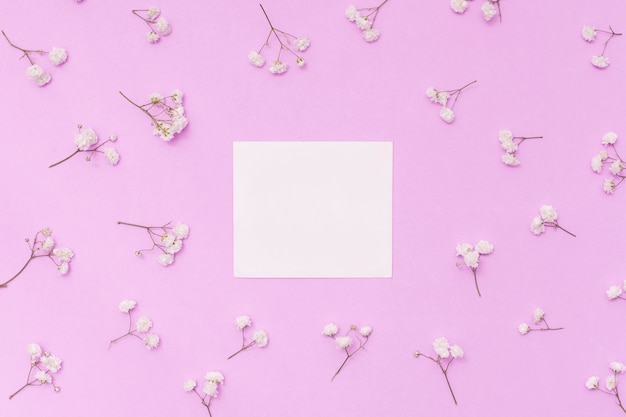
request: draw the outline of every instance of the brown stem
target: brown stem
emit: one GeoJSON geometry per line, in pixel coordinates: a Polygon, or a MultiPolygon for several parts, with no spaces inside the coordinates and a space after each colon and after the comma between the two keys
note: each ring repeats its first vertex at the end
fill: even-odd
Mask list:
{"type": "Polygon", "coordinates": [[[576,237],[576,235],[565,229],[559,225],[557,224],[555,224],[555,228],[561,229],[562,230],[570,235],[574,237],[576,237]]]}
{"type": "Polygon", "coordinates": [[[340,372],[346,364],[347,362],[351,357],[351,355],[347,353],[347,349],[346,352],[347,356],[346,358],[331,379],[331,383],[340,372]]]}
{"type": "Polygon", "coordinates": [[[477,268],[471,268],[474,277],[476,289],[478,293],[479,297],[481,297],[481,294],[478,286],[477,277],[477,268]]]}
{"type": "Polygon", "coordinates": [[[444,370],[444,369],[441,364],[441,362],[438,362],[441,369],[443,373],[447,384],[454,401],[455,405],[458,405],[458,403],[454,393],[447,375],[447,370],[444,370]]]}
{"type": "Polygon", "coordinates": [[[26,268],[31,261],[36,257],[31,253],[31,256],[21,269],[13,277],[7,281],[1,284],[0,283],[0,288],[6,288],[8,284],[18,277],[26,268]]]}
{"type": "Polygon", "coordinates": [[[28,387],[32,383],[28,382],[27,383],[15,392],[9,396],[9,399],[11,399],[21,392],[23,390],[28,387]]]}
{"type": "Polygon", "coordinates": [[[232,358],[238,354],[251,347],[257,342],[253,341],[247,345],[243,346],[241,349],[234,353],[230,356],[227,359],[227,360],[232,358]]]}
{"type": "Polygon", "coordinates": [[[48,167],[50,168],[54,167],[68,160],[80,152],[83,152],[79,149],[77,149],[77,150],[67,157],[62,160],[51,165],[48,167]]]}

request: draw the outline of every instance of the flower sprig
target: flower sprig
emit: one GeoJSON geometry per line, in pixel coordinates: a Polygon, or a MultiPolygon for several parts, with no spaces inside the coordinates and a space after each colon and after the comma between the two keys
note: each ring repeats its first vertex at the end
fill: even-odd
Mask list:
{"type": "Polygon", "coordinates": [[[533,218],[530,228],[531,232],[536,235],[539,235],[545,231],[545,227],[552,227],[555,231],[560,229],[567,233],[571,236],[576,237],[574,234],[560,226],[557,221],[558,213],[554,207],[550,205],[544,205],[540,207],[540,215],[533,218]]]}
{"type": "Polygon", "coordinates": [[[603,190],[608,194],[612,194],[617,187],[626,179],[626,176],[623,172],[626,167],[626,161],[621,158],[615,146],[618,137],[615,132],[609,132],[603,135],[602,143],[605,147],[609,147],[613,150],[614,156],[610,156],[606,149],[601,150],[597,155],[592,158],[591,163],[591,167],[594,172],[599,173],[602,171],[604,165],[608,165],[611,173],[613,177],[604,178],[603,190]]]}
{"type": "Polygon", "coordinates": [[[433,87],[426,88],[426,96],[434,103],[440,104],[442,107],[439,114],[442,119],[443,120],[448,123],[452,123],[455,118],[455,114],[453,109],[461,93],[464,89],[477,82],[476,80],[471,82],[460,88],[452,90],[438,90],[433,87]],[[451,106],[447,106],[449,99],[453,97],[454,95],[454,100],[451,106]]]}
{"type": "Polygon", "coordinates": [[[140,249],[135,251],[135,256],[140,256],[145,252],[150,252],[157,249],[161,252],[157,258],[157,262],[163,266],[168,266],[174,262],[174,255],[182,249],[183,242],[182,241],[188,237],[190,230],[188,225],[183,223],[179,223],[175,226],[171,227],[169,222],[162,226],[146,226],[119,221],[116,224],[129,226],[146,229],[152,243],[152,247],[145,249],[140,249]]]}
{"type": "Polygon", "coordinates": [[[48,52],[40,49],[36,50],[26,49],[20,47],[11,42],[4,31],[0,31],[10,46],[22,52],[22,56],[20,59],[25,57],[29,61],[30,65],[27,69],[26,73],[27,77],[35,82],[35,84],[41,87],[47,84],[51,81],[51,75],[45,72],[42,67],[34,62],[32,54],[47,55],[50,61],[53,65],[58,66],[66,62],[68,55],[64,48],[54,47],[48,52]]]}
{"type": "Polygon", "coordinates": [[[188,124],[188,120],[185,116],[184,108],[182,104],[183,98],[183,92],[177,88],[168,96],[163,96],[158,93],[152,93],[148,98],[148,102],[144,104],[137,104],[120,91],[119,92],[125,99],[140,110],[150,118],[153,128],[153,135],[160,136],[163,140],[168,141],[172,140],[175,134],[179,134],[185,129],[188,124]]]}
{"type": "Polygon", "coordinates": [[[242,332],[242,347],[237,351],[228,357],[227,359],[231,359],[238,354],[250,348],[255,345],[261,348],[266,347],[268,343],[268,337],[267,333],[263,330],[259,329],[254,331],[252,339],[254,339],[250,342],[247,342],[245,335],[246,328],[252,326],[252,321],[249,316],[243,315],[235,318],[235,324],[236,328],[242,332]]]}
{"type": "Polygon", "coordinates": [[[152,328],[153,324],[150,318],[144,315],[140,316],[136,321],[134,330],[133,327],[133,323],[131,311],[135,308],[137,303],[133,300],[126,299],[126,300],[121,301],[118,307],[122,313],[128,314],[129,320],[128,332],[110,341],[109,348],[110,348],[112,344],[126,337],[131,336],[135,337],[142,341],[148,350],[151,350],[157,348],[160,341],[159,335],[147,332],[152,328]],[[137,333],[146,334],[142,337],[137,333]]]}
{"type": "Polygon", "coordinates": [[[71,249],[65,247],[61,248],[55,248],[56,243],[51,235],[51,230],[48,228],[44,228],[35,234],[32,243],[29,238],[25,239],[30,251],[30,256],[22,268],[12,277],[3,283],[0,284],[0,288],[6,288],[8,284],[17,278],[27,267],[34,259],[43,258],[48,258],[55,264],[60,274],[63,275],[67,274],[69,269],[69,264],[74,254],[71,249]]]}
{"type": "Polygon", "coordinates": [[[417,359],[422,356],[429,359],[438,365],[444,376],[449,389],[455,404],[458,405],[458,403],[450,383],[448,376],[449,367],[454,359],[463,357],[464,353],[459,345],[451,345],[446,337],[439,337],[433,343],[433,348],[437,356],[434,358],[419,351],[414,351],[414,355],[417,359]]]}
{"type": "Polygon", "coordinates": [[[205,381],[202,390],[203,394],[199,393],[196,388],[197,384],[195,380],[191,379],[184,382],[183,387],[184,391],[189,392],[194,392],[198,397],[203,405],[207,410],[210,417],[212,417],[211,408],[210,410],[212,400],[218,396],[218,387],[224,383],[224,378],[223,374],[217,371],[208,371],[205,376],[205,381]]]}
{"type": "Polygon", "coordinates": [[[270,30],[265,41],[259,50],[249,52],[248,59],[251,64],[256,67],[263,67],[265,63],[265,59],[261,54],[264,48],[269,45],[269,40],[273,34],[280,45],[277,57],[270,66],[269,70],[272,74],[277,75],[285,73],[289,66],[280,59],[282,51],[285,50],[292,54],[296,59],[296,64],[300,67],[305,66],[305,59],[297,52],[303,52],[307,50],[310,45],[309,39],[305,37],[298,37],[274,27],[270,20],[268,15],[263,6],[259,4],[270,27],[270,30]],[[293,49],[289,46],[293,43],[293,49]]]}
{"type": "Polygon", "coordinates": [[[504,129],[499,132],[499,140],[501,143],[501,147],[504,149],[505,153],[502,157],[502,161],[505,165],[514,166],[519,165],[519,161],[516,157],[516,155],[518,148],[523,142],[527,140],[538,139],[542,139],[542,136],[532,136],[528,137],[522,136],[513,136],[513,133],[509,130],[504,129]]]}
{"type": "Polygon", "coordinates": [[[595,376],[592,376],[588,378],[585,384],[586,388],[590,390],[597,390],[615,397],[617,404],[622,411],[626,414],[626,409],[623,404],[619,394],[617,377],[618,373],[621,374],[626,370],[626,366],[620,362],[612,362],[608,365],[611,370],[611,374],[606,377],[605,384],[606,389],[599,388],[599,377],[595,376]]]}
{"type": "MultiPolygon", "coordinates": [[[[483,17],[486,21],[492,20],[497,14],[501,23],[502,19],[500,4],[500,0],[487,0],[481,7],[481,13],[483,17]]],[[[463,14],[467,10],[469,6],[469,2],[466,0],[450,0],[450,6],[453,11],[459,14],[463,14]]]]}
{"type": "Polygon", "coordinates": [[[610,286],[606,292],[607,298],[612,301],[612,300],[619,299],[626,300],[626,298],[622,296],[623,291],[622,290],[623,287],[626,291],[626,280],[625,280],[622,288],[618,285],[614,285],[610,286]]]}
{"type": "Polygon", "coordinates": [[[335,341],[337,348],[344,350],[346,354],[346,357],[331,379],[332,382],[347,363],[349,359],[353,357],[358,352],[365,349],[365,346],[369,340],[372,330],[371,326],[363,326],[357,331],[358,327],[355,325],[351,325],[350,328],[346,334],[342,336],[337,336],[338,332],[338,326],[332,323],[329,323],[323,327],[322,335],[332,338],[335,341]],[[351,351],[350,348],[353,344],[353,339],[350,335],[352,334],[360,344],[351,351]]]}
{"type": "Polygon", "coordinates": [[[9,397],[10,400],[29,386],[42,386],[48,384],[52,386],[54,391],[58,393],[60,391],[60,387],[54,384],[52,374],[56,374],[61,369],[62,359],[52,354],[47,351],[43,352],[41,347],[35,343],[28,344],[26,349],[30,357],[30,368],[26,379],[26,383],[9,397]],[[35,373],[33,377],[33,372],[35,373]]]}
{"type": "Polygon", "coordinates": [[[159,33],[163,36],[171,35],[171,28],[165,18],[160,15],[160,10],[157,6],[153,6],[147,9],[140,9],[132,10],[131,12],[147,24],[150,29],[145,35],[149,43],[157,43],[160,39],[159,33]]]}
{"type": "Polygon", "coordinates": [[[604,43],[602,51],[600,55],[596,55],[591,57],[591,64],[596,67],[602,69],[607,67],[610,63],[609,59],[604,55],[606,51],[609,42],[616,36],[621,36],[623,33],[616,33],[610,25],[608,31],[604,30],[597,29],[591,26],[585,25],[582,29],[582,36],[585,41],[590,42],[594,42],[598,33],[601,33],[609,35],[609,37],[604,43]]]}
{"type": "Polygon", "coordinates": [[[381,7],[386,4],[389,0],[384,0],[382,3],[375,7],[363,8],[358,8],[352,4],[349,5],[345,12],[347,19],[351,22],[355,23],[356,25],[362,32],[364,40],[370,43],[375,42],[380,36],[380,32],[373,27],[381,7]]]}
{"type": "MultiPolygon", "coordinates": [[[[477,271],[480,255],[492,254],[494,247],[489,241],[481,240],[474,246],[467,243],[460,244],[456,246],[456,256],[462,256],[466,265],[472,270],[478,295],[481,296],[477,280],[477,271]]],[[[457,267],[461,265],[458,262],[457,267]]]]}
{"type": "Polygon", "coordinates": [[[527,334],[532,331],[553,331],[562,330],[564,327],[554,328],[550,327],[545,319],[545,311],[540,308],[536,308],[533,313],[533,318],[534,324],[542,326],[533,328],[527,324],[523,323],[518,326],[518,331],[523,335],[527,334]]]}
{"type": "Polygon", "coordinates": [[[79,153],[89,153],[85,160],[90,162],[94,154],[99,153],[103,154],[107,160],[111,165],[115,165],[119,162],[120,156],[114,147],[108,147],[101,151],[100,148],[109,143],[117,140],[117,135],[110,135],[107,140],[99,145],[95,146],[98,142],[98,137],[95,131],[90,128],[82,130],[83,125],[79,124],[77,127],[78,131],[74,138],[74,143],[77,148],[74,152],[65,158],[49,166],[50,169],[70,159],[79,153]]]}

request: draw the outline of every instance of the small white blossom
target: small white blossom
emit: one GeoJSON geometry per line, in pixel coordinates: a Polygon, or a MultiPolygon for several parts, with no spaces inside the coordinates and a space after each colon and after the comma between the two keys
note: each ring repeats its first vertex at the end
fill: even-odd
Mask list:
{"type": "Polygon", "coordinates": [[[346,17],[349,21],[354,22],[360,15],[358,11],[355,6],[351,4],[347,8],[345,12],[346,17]]]}
{"type": "Polygon", "coordinates": [[[616,133],[611,131],[612,132],[608,132],[602,136],[602,144],[604,145],[615,144],[618,137],[616,133]]]}
{"type": "Polygon", "coordinates": [[[582,36],[585,41],[591,42],[595,40],[596,35],[596,31],[594,27],[588,26],[583,26],[582,31],[582,36]]]}
{"type": "Polygon", "coordinates": [[[536,308],[534,311],[533,315],[534,321],[535,324],[539,324],[543,319],[545,314],[545,311],[540,308],[536,308]]]}
{"type": "Polygon", "coordinates": [[[453,121],[455,116],[453,111],[451,108],[443,107],[440,111],[440,116],[445,122],[450,123],[453,121]]]}
{"type": "Polygon", "coordinates": [[[609,300],[612,300],[618,298],[622,293],[622,289],[620,286],[614,285],[609,287],[609,288],[606,292],[606,294],[609,300]]]}
{"type": "Polygon", "coordinates": [[[49,74],[45,73],[43,74],[35,80],[36,84],[41,87],[47,84],[51,81],[51,77],[49,74]]]}
{"type": "Polygon", "coordinates": [[[600,156],[603,161],[607,159],[608,157],[608,152],[604,149],[600,151],[598,155],[600,156]]]}
{"type": "Polygon", "coordinates": [[[600,387],[598,385],[599,381],[599,377],[595,376],[592,376],[588,378],[585,384],[586,388],[590,390],[597,389],[600,387]]]}
{"type": "Polygon", "coordinates": [[[301,38],[296,38],[294,41],[294,45],[297,50],[301,52],[307,50],[310,45],[310,41],[308,38],[304,37],[299,37],[301,38]]]}
{"type": "Polygon", "coordinates": [[[606,178],[603,185],[603,190],[608,194],[612,194],[616,186],[616,185],[613,179],[609,178],[606,178]]]}
{"type": "Polygon", "coordinates": [[[36,373],[35,378],[38,382],[42,384],[49,383],[52,381],[52,377],[46,372],[41,370],[36,373]]]}
{"type": "Polygon", "coordinates": [[[374,28],[373,28],[368,29],[363,31],[363,35],[364,39],[368,42],[374,42],[379,38],[380,34],[378,30],[374,28]]]}
{"type": "Polygon", "coordinates": [[[437,97],[437,90],[434,89],[434,87],[428,87],[425,94],[426,94],[427,97],[431,99],[432,102],[437,102],[436,95],[437,97]]]}
{"type": "Polygon", "coordinates": [[[450,6],[454,12],[461,14],[465,12],[469,6],[469,4],[467,0],[451,0],[450,2],[450,6]]]}
{"type": "Polygon", "coordinates": [[[615,375],[609,375],[606,379],[605,383],[606,387],[606,389],[610,391],[611,390],[615,389],[617,385],[617,380],[615,375]]]}
{"type": "Polygon", "coordinates": [[[184,382],[183,387],[184,391],[189,392],[193,391],[196,386],[197,385],[195,380],[188,380],[184,382]]]}
{"type": "Polygon", "coordinates": [[[44,74],[43,71],[42,67],[36,64],[33,64],[27,68],[26,73],[29,79],[34,80],[36,80],[44,74]]]}
{"type": "Polygon", "coordinates": [[[608,58],[604,56],[592,56],[591,61],[592,65],[598,68],[606,68],[609,64],[610,63],[608,58]]]}
{"type": "Polygon", "coordinates": [[[144,338],[143,340],[148,350],[151,350],[157,347],[159,343],[160,339],[158,335],[154,334],[147,334],[144,338]]]}
{"type": "Polygon", "coordinates": [[[171,255],[178,253],[182,248],[183,243],[182,240],[175,240],[171,246],[167,247],[166,251],[168,252],[166,253],[173,254],[171,255]]]}
{"type": "Polygon", "coordinates": [[[154,19],[158,17],[160,13],[160,11],[158,7],[157,6],[153,6],[148,9],[147,14],[149,19],[154,19]]]}
{"type": "Polygon", "coordinates": [[[478,267],[479,258],[479,254],[476,250],[472,252],[466,253],[463,257],[465,262],[467,266],[474,269],[478,267]]]}
{"type": "Polygon", "coordinates": [[[369,326],[362,326],[360,330],[360,334],[364,337],[369,337],[372,331],[372,328],[369,326]]]}
{"type": "Polygon", "coordinates": [[[519,162],[515,155],[510,153],[506,153],[502,155],[502,162],[506,165],[514,166],[519,165],[519,162]]]}
{"type": "Polygon", "coordinates": [[[512,153],[516,152],[518,148],[518,144],[516,143],[511,139],[507,140],[501,140],[501,147],[508,153],[512,153]]]}
{"type": "Polygon", "coordinates": [[[136,330],[142,333],[146,333],[152,326],[152,322],[150,318],[144,315],[144,316],[139,317],[136,322],[136,330]]]}
{"type": "Polygon", "coordinates": [[[224,380],[224,376],[220,372],[214,371],[208,371],[205,376],[205,380],[208,381],[212,382],[216,384],[223,384],[224,380]]]}
{"type": "Polygon", "coordinates": [[[65,262],[69,262],[73,256],[73,252],[68,248],[54,248],[53,253],[60,261],[65,262]]]}
{"type": "Polygon", "coordinates": [[[154,104],[158,104],[163,102],[163,96],[159,93],[151,93],[148,98],[150,102],[154,104]]]}
{"type": "Polygon", "coordinates": [[[433,344],[433,348],[436,354],[441,358],[445,358],[449,357],[450,353],[449,351],[450,345],[446,337],[441,337],[434,340],[433,344]]]}
{"type": "Polygon", "coordinates": [[[436,99],[435,101],[443,106],[446,106],[449,96],[449,93],[444,91],[438,91],[436,95],[436,99]]]}
{"type": "Polygon", "coordinates": [[[51,230],[48,228],[43,228],[41,231],[41,232],[44,237],[48,237],[51,236],[51,230]]]}
{"type": "Polygon", "coordinates": [[[62,262],[58,267],[59,273],[62,275],[64,275],[68,273],[69,269],[69,264],[66,262],[62,262]]]}
{"type": "Polygon", "coordinates": [[[211,381],[206,381],[203,387],[203,392],[209,396],[210,397],[216,397],[218,393],[218,387],[216,383],[211,381]]]}
{"type": "Polygon", "coordinates": [[[456,246],[456,252],[457,256],[463,256],[468,253],[474,251],[474,249],[473,245],[467,243],[463,243],[456,246]]]}
{"type": "Polygon", "coordinates": [[[499,140],[502,142],[508,141],[512,141],[513,139],[513,135],[511,131],[509,130],[504,129],[499,131],[499,140]]]}
{"type": "Polygon", "coordinates": [[[55,373],[59,371],[61,367],[62,362],[61,358],[58,357],[53,355],[45,355],[41,357],[41,364],[45,367],[51,372],[55,373]]]}
{"type": "Polygon", "coordinates": [[[618,373],[622,373],[626,370],[626,366],[623,363],[619,362],[611,362],[609,366],[612,370],[618,373]]]}
{"type": "Polygon", "coordinates": [[[372,23],[367,17],[357,16],[355,20],[357,27],[362,30],[367,30],[371,28],[372,23]]]}
{"type": "Polygon", "coordinates": [[[611,173],[615,174],[619,174],[623,169],[624,168],[620,160],[616,160],[611,164],[610,169],[611,173]]]}
{"type": "Polygon", "coordinates": [[[262,67],[264,65],[265,61],[264,57],[259,53],[255,51],[250,51],[248,55],[248,59],[250,63],[254,66],[258,67],[262,67]]]}
{"type": "Polygon", "coordinates": [[[53,238],[50,236],[48,236],[42,243],[41,251],[42,250],[48,252],[53,248],[55,243],[53,238]]]}
{"type": "Polygon", "coordinates": [[[40,357],[42,353],[42,349],[41,348],[38,344],[35,343],[31,343],[27,345],[27,351],[31,358],[38,358],[40,357]]]}
{"type": "MultiPolygon", "coordinates": [[[[171,97],[174,102],[175,103],[180,105],[181,103],[182,105],[182,100],[184,95],[183,91],[179,89],[175,89],[171,94],[171,97]]],[[[183,107],[181,106],[180,106],[181,108],[183,107]]]]}
{"type": "Polygon", "coordinates": [[[115,165],[119,162],[120,158],[120,156],[118,152],[112,147],[108,147],[104,149],[104,153],[105,157],[110,164],[115,165]]]}
{"type": "Polygon", "coordinates": [[[529,324],[523,323],[521,324],[520,324],[518,328],[519,332],[523,335],[527,334],[530,330],[529,324]]]}
{"type": "Polygon", "coordinates": [[[352,345],[352,339],[348,336],[340,336],[335,339],[338,348],[345,349],[352,345]]]}
{"type": "Polygon", "coordinates": [[[537,216],[535,217],[534,217],[531,223],[530,229],[533,234],[538,235],[545,231],[545,227],[541,217],[537,216]]]}
{"type": "Polygon", "coordinates": [[[600,173],[602,168],[602,159],[601,155],[597,155],[592,158],[591,163],[592,170],[598,173],[600,173]]]}
{"type": "Polygon", "coordinates": [[[277,60],[269,67],[269,71],[273,74],[281,74],[286,72],[288,67],[288,65],[278,60],[277,60]]]}
{"type": "Polygon", "coordinates": [[[126,299],[126,300],[121,301],[118,307],[121,312],[126,313],[135,308],[136,304],[137,303],[133,300],[126,299]]]}
{"type": "Polygon", "coordinates": [[[262,347],[260,348],[267,346],[268,342],[268,337],[267,333],[263,330],[256,330],[253,334],[253,339],[257,346],[262,347]]]}
{"type": "Polygon", "coordinates": [[[74,139],[74,143],[80,151],[84,151],[89,149],[90,147],[98,142],[98,137],[96,133],[93,129],[89,128],[82,131],[75,135],[74,139]]]}
{"type": "Polygon", "coordinates": [[[324,326],[322,334],[331,337],[338,333],[338,326],[332,323],[330,323],[324,326]]]}
{"type": "Polygon", "coordinates": [[[481,10],[483,17],[486,21],[490,21],[497,13],[496,7],[495,7],[491,1],[488,1],[481,6],[481,10]]]}
{"type": "Polygon", "coordinates": [[[163,266],[167,266],[171,265],[174,261],[174,258],[172,254],[168,253],[163,253],[159,255],[157,259],[158,263],[162,265],[163,266]]]}
{"type": "Polygon", "coordinates": [[[556,210],[553,206],[547,205],[543,205],[540,209],[540,214],[542,219],[547,222],[553,222],[558,218],[558,214],[556,210]]]}
{"type": "Polygon", "coordinates": [[[452,354],[453,358],[458,358],[463,356],[464,354],[464,353],[460,346],[456,345],[454,345],[450,347],[450,353],[452,354]]]}
{"type": "Polygon", "coordinates": [[[251,325],[252,323],[250,317],[246,315],[244,315],[236,317],[235,322],[236,327],[241,330],[251,325]]]}
{"type": "Polygon", "coordinates": [[[164,17],[159,17],[156,22],[155,24],[156,28],[161,34],[166,36],[170,34],[171,33],[171,29],[167,21],[164,17]]]}
{"type": "Polygon", "coordinates": [[[149,43],[156,43],[159,41],[160,37],[155,31],[149,30],[151,31],[146,32],[146,37],[149,43]]]}
{"type": "Polygon", "coordinates": [[[188,237],[189,235],[190,229],[188,225],[183,223],[179,223],[171,230],[178,239],[184,239],[188,237]]]}
{"type": "Polygon", "coordinates": [[[62,64],[67,60],[68,56],[68,55],[65,49],[58,47],[53,47],[49,53],[48,54],[49,59],[53,64],[58,66],[62,64]]]}
{"type": "Polygon", "coordinates": [[[476,245],[476,249],[479,254],[488,254],[492,253],[494,249],[494,245],[487,241],[483,240],[480,240],[476,245]]]}

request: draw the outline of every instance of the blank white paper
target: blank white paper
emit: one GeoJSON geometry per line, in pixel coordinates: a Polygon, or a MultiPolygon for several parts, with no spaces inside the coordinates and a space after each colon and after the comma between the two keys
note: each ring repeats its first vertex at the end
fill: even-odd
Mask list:
{"type": "Polygon", "coordinates": [[[234,276],[245,278],[378,278],[392,277],[392,194],[393,148],[391,142],[254,142],[242,141],[233,143],[234,276]]]}

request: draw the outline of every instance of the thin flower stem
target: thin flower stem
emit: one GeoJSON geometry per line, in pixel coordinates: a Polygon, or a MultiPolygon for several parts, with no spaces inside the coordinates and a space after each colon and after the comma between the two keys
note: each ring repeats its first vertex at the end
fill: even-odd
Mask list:
{"type": "Polygon", "coordinates": [[[26,384],[22,386],[22,387],[12,394],[9,397],[10,400],[18,394],[23,390],[32,384],[29,382],[26,383],[26,384]]]}
{"type": "Polygon", "coordinates": [[[347,348],[346,351],[347,356],[331,379],[331,383],[340,372],[346,364],[349,359],[350,359],[351,355],[347,353],[347,348]]]}
{"type": "Polygon", "coordinates": [[[450,383],[447,373],[447,366],[445,371],[440,361],[438,363],[443,373],[447,384],[454,401],[455,405],[458,405],[458,403],[450,383]]]}
{"type": "Polygon", "coordinates": [[[149,20],[138,14],[137,12],[146,12],[149,10],[131,10],[131,12],[142,20],[148,25],[152,32],[155,29],[152,27],[152,23],[156,23],[152,20],[149,20]]]}
{"type": "Polygon", "coordinates": [[[253,346],[256,342],[254,340],[247,345],[242,346],[242,348],[231,355],[226,359],[228,360],[232,358],[243,351],[248,349],[253,346]]]}
{"type": "Polygon", "coordinates": [[[477,279],[477,268],[471,268],[474,277],[476,289],[478,293],[479,297],[481,297],[481,295],[478,284],[477,279]]]}
{"type": "Polygon", "coordinates": [[[121,225],[125,225],[129,226],[142,228],[147,229],[162,229],[166,227],[167,227],[167,223],[165,226],[145,226],[131,223],[120,221],[118,221],[117,224],[121,225]]]}
{"type": "Polygon", "coordinates": [[[139,109],[144,113],[152,120],[156,127],[157,125],[158,127],[158,120],[148,111],[141,106],[137,104],[134,102],[129,98],[121,91],[118,92],[128,101],[133,105],[139,109]]]}
{"type": "Polygon", "coordinates": [[[38,256],[34,256],[34,253],[31,253],[31,256],[20,270],[11,278],[7,281],[1,284],[0,283],[0,288],[6,288],[8,284],[18,277],[26,268],[32,260],[36,258],[38,256]]]}
{"type": "MultiPolygon", "coordinates": [[[[357,339],[359,340],[359,347],[352,352],[353,353],[348,353],[348,348],[344,348],[347,355],[346,359],[343,362],[331,379],[331,383],[332,382],[346,364],[349,359],[353,356],[359,351],[362,350],[367,343],[369,339],[367,337],[363,343],[360,338],[359,339],[357,335],[357,339]]],[[[355,333],[356,335],[356,330],[355,333]]],[[[348,334],[350,333],[349,331],[348,334]]]]}
{"type": "Polygon", "coordinates": [[[0,31],[9,44],[11,46],[16,49],[20,50],[28,60],[32,66],[34,63],[30,57],[29,53],[36,53],[43,54],[44,50],[28,50],[20,47],[12,43],[9,39],[5,32],[3,31],[4,30],[0,31]]]}
{"type": "MultiPolygon", "coordinates": [[[[610,32],[610,36],[605,42],[604,45],[602,52],[600,56],[603,56],[607,47],[609,42],[611,41],[613,37],[622,35],[622,33],[617,33],[613,30],[611,26],[609,26],[610,32]]],[[[609,32],[603,31],[600,32],[608,33],[609,33],[609,32]]]]}
{"type": "Polygon", "coordinates": [[[206,407],[210,417],[212,417],[211,411],[210,408],[211,403],[212,399],[212,397],[210,397],[208,403],[203,401],[203,403],[206,407]]]}
{"type": "Polygon", "coordinates": [[[559,225],[557,224],[556,223],[554,227],[562,230],[570,235],[574,237],[576,237],[576,235],[565,229],[559,225]]]}
{"type": "Polygon", "coordinates": [[[49,166],[49,168],[55,167],[56,166],[68,160],[80,152],[83,152],[79,149],[78,149],[75,151],[67,157],[49,166]]]}
{"type": "Polygon", "coordinates": [[[496,0],[495,2],[498,9],[499,20],[501,24],[502,22],[502,15],[501,11],[500,0],[496,0]]]}
{"type": "Polygon", "coordinates": [[[451,111],[454,107],[462,91],[469,86],[477,82],[477,80],[475,80],[458,89],[450,91],[446,91],[450,93],[450,95],[455,95],[455,98],[453,103],[451,107],[450,106],[451,111]]]}

